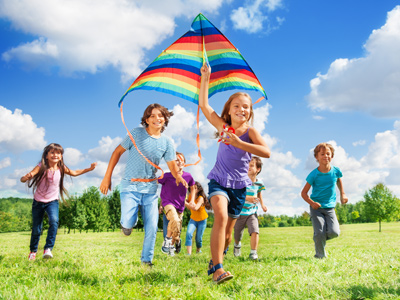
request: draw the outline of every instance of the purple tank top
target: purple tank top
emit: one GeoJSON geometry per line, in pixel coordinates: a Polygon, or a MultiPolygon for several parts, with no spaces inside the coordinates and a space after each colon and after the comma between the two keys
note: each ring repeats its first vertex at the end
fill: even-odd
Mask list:
{"type": "MultiPolygon", "coordinates": [[[[252,155],[250,153],[233,146],[220,143],[218,150],[217,157],[215,165],[206,178],[213,179],[216,181],[222,186],[226,188],[239,189],[252,185],[252,182],[248,176],[249,165],[252,155]]],[[[252,143],[249,137],[249,129],[244,134],[239,137],[244,142],[252,143]]]]}

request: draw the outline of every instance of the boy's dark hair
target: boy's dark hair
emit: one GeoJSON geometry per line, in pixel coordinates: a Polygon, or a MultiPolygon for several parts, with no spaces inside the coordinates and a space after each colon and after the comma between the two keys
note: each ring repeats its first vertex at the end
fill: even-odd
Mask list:
{"type": "Polygon", "coordinates": [[[261,172],[263,164],[260,158],[261,157],[254,156],[253,155],[252,160],[254,160],[256,164],[256,168],[259,169],[261,170],[257,173],[257,175],[261,172]]]}
{"type": "Polygon", "coordinates": [[[161,105],[156,103],[153,104],[150,104],[145,110],[142,117],[141,121],[141,125],[145,127],[146,129],[148,126],[146,120],[151,116],[153,108],[154,109],[159,109],[162,114],[165,120],[165,122],[161,130],[162,133],[168,125],[170,116],[173,116],[173,112],[172,111],[168,111],[168,109],[161,105]]]}

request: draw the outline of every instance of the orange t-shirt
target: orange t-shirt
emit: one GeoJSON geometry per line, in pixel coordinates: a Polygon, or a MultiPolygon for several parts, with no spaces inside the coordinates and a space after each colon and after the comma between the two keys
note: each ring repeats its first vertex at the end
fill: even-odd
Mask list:
{"type": "MultiPolygon", "coordinates": [[[[208,215],[205,208],[204,203],[203,204],[197,211],[191,210],[191,219],[192,219],[197,222],[205,220],[207,217],[208,219],[208,215]]],[[[196,205],[201,197],[202,199],[202,196],[199,196],[195,201],[196,205]]]]}

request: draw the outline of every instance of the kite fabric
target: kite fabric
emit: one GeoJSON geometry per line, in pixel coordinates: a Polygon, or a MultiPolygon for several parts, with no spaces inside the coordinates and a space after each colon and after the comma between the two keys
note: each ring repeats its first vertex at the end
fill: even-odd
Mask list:
{"type": "Polygon", "coordinates": [[[211,67],[212,73],[211,73],[209,89],[209,97],[219,92],[234,89],[241,89],[258,91],[263,95],[257,102],[261,99],[268,98],[259,81],[254,73],[243,57],[230,41],[201,13],[194,19],[190,30],[165,50],[139,75],[119,101],[120,106],[126,95],[135,90],[154,90],[171,94],[198,104],[198,99],[201,76],[200,70],[204,62],[208,63],[211,67]]]}

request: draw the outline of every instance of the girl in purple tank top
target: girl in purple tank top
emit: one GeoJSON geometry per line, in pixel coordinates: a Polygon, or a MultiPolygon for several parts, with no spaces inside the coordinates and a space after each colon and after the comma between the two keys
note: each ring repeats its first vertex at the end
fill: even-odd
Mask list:
{"type": "Polygon", "coordinates": [[[250,127],[249,123],[253,117],[253,111],[251,97],[246,93],[234,93],[225,104],[220,117],[208,103],[208,93],[211,71],[210,66],[204,65],[201,69],[201,84],[199,94],[199,105],[206,118],[218,131],[223,132],[217,155],[216,164],[207,176],[210,180],[209,187],[209,198],[214,211],[214,222],[210,240],[211,257],[208,274],[213,274],[213,283],[221,283],[234,277],[229,271],[225,272],[222,265],[223,257],[232,238],[232,231],[244,203],[246,195],[246,187],[253,183],[248,176],[248,169],[252,154],[266,158],[270,158],[270,149],[260,134],[254,127],[250,127]]]}

